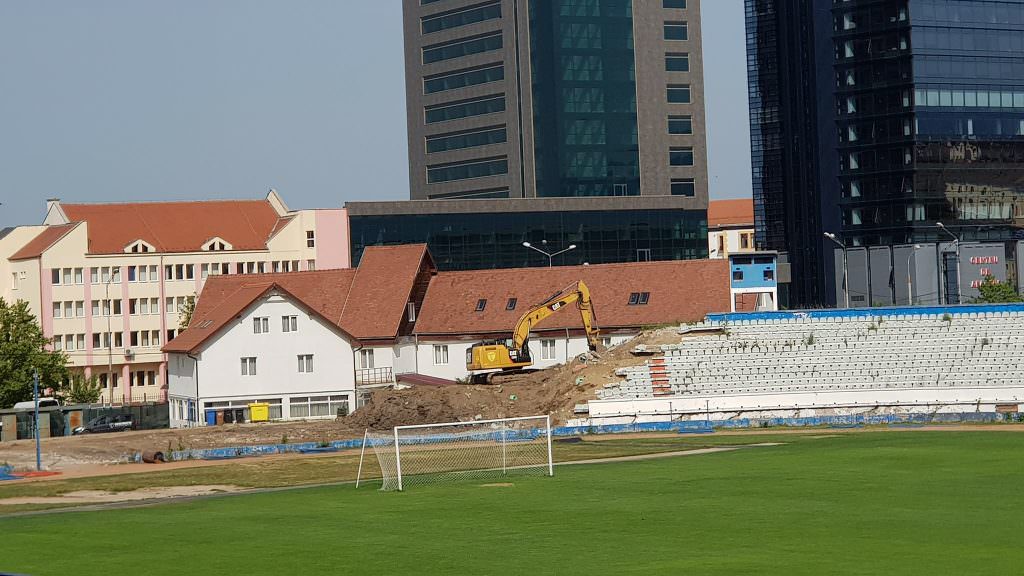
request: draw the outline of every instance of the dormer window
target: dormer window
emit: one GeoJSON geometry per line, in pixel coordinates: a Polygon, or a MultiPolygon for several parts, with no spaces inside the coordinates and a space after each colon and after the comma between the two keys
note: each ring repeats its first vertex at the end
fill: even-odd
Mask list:
{"type": "Polygon", "coordinates": [[[202,247],[202,251],[228,251],[233,249],[232,245],[221,238],[215,237],[206,242],[202,247]]]}
{"type": "Polygon", "coordinates": [[[157,252],[154,246],[143,240],[139,239],[127,245],[124,250],[125,253],[146,253],[157,252]]]}

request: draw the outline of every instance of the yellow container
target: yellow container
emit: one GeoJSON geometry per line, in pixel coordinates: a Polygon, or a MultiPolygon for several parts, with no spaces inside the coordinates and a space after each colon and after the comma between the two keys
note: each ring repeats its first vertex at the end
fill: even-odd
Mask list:
{"type": "Polygon", "coordinates": [[[269,409],[270,405],[267,403],[250,403],[248,405],[250,412],[250,422],[265,422],[269,421],[269,409]]]}

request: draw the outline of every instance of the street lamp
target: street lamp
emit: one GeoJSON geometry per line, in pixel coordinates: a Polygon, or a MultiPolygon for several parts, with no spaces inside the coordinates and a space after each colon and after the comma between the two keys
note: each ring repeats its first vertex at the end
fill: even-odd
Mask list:
{"type": "Polygon", "coordinates": [[[907,262],[908,276],[908,293],[909,305],[913,305],[914,302],[912,276],[911,261],[916,256],[916,251],[923,247],[919,244],[912,245],[913,246],[907,262]]]}
{"type": "MultiPolygon", "coordinates": [[[[534,246],[529,242],[523,242],[522,245],[526,247],[541,253],[548,257],[549,261],[549,267],[553,267],[553,257],[572,250],[576,249],[578,245],[572,244],[566,248],[558,252],[550,253],[534,246]]],[[[546,245],[546,240],[541,242],[546,245]]]]}
{"type": "Polygon", "coordinates": [[[847,246],[839,240],[834,233],[824,232],[824,236],[841,248],[843,252],[843,287],[845,299],[845,308],[850,309],[848,282],[848,273],[847,246]]]}
{"type": "Polygon", "coordinates": [[[954,245],[956,257],[956,303],[961,304],[961,278],[960,245],[960,237],[952,232],[941,222],[937,222],[935,226],[954,239],[954,245]]]}

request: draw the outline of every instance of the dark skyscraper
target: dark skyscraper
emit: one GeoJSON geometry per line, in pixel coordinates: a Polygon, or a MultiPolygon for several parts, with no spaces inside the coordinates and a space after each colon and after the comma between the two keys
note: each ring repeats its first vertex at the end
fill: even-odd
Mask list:
{"type": "Polygon", "coordinates": [[[831,97],[832,73],[830,3],[810,0],[746,0],[747,49],[756,241],[759,248],[785,252],[791,268],[788,302],[789,306],[814,306],[829,303],[828,276],[831,270],[831,251],[824,246],[823,232],[838,227],[837,191],[831,97]]]}
{"type": "MultiPolygon", "coordinates": [[[[757,228],[767,247],[789,253],[792,264],[794,303],[811,305],[828,299],[813,297],[814,284],[824,296],[829,250],[822,250],[822,232],[835,232],[848,247],[869,247],[944,240],[947,236],[936,224],[940,222],[964,241],[985,240],[1008,241],[1016,237],[1024,223],[1024,1],[936,0],[747,0],[747,15],[755,200],[761,221],[757,228]]],[[[943,275],[955,276],[956,263],[942,268],[943,275]]]]}

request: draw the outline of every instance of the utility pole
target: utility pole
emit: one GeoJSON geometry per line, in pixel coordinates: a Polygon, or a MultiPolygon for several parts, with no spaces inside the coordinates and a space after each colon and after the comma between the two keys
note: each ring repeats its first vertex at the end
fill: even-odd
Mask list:
{"type": "Polygon", "coordinates": [[[33,376],[34,415],[34,433],[36,448],[36,471],[42,471],[41,458],[40,420],[39,411],[39,376],[38,371],[34,371],[33,376]]]}

